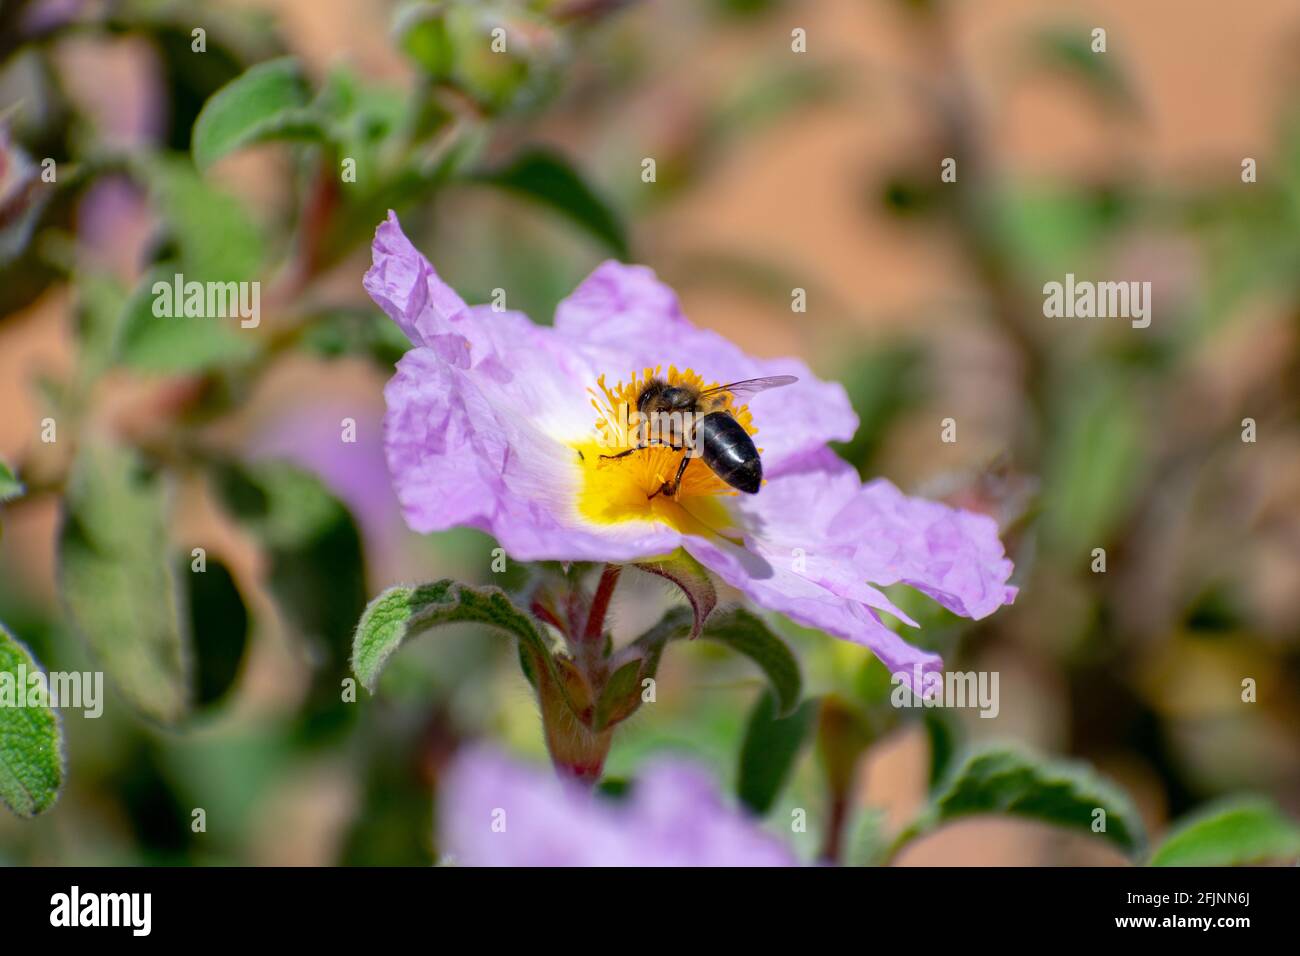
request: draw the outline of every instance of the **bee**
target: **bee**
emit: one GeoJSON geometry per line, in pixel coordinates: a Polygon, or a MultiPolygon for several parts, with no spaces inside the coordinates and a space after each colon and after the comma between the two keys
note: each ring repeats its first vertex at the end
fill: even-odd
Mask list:
{"type": "Polygon", "coordinates": [[[674,478],[665,482],[647,498],[652,499],[661,493],[670,498],[676,495],[687,466],[694,457],[700,457],[718,478],[740,491],[750,494],[757,493],[762,483],[762,462],[754,442],[741,424],[724,409],[727,393],[736,399],[797,382],[796,376],[782,375],[746,380],[704,389],[681,385],[671,385],[659,378],[649,378],[637,394],[636,407],[639,416],[638,445],[613,455],[601,455],[601,459],[620,459],[654,445],[666,446],[684,453],[674,478]],[[667,437],[652,435],[650,425],[669,424],[667,437]]]}

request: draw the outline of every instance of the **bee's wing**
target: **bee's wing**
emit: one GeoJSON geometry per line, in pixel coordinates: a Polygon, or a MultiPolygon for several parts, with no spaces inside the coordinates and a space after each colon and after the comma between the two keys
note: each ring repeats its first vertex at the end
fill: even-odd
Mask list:
{"type": "Polygon", "coordinates": [[[796,376],[788,375],[779,375],[745,380],[711,388],[700,393],[701,398],[719,395],[723,393],[730,393],[737,401],[769,389],[789,385],[794,383],[798,380],[796,376]]]}

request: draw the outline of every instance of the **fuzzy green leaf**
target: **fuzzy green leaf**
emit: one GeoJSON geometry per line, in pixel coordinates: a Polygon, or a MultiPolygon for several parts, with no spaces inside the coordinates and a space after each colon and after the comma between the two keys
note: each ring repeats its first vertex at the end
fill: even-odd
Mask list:
{"type": "Polygon", "coordinates": [[[1085,553],[1093,540],[1105,541],[1123,520],[1146,465],[1148,441],[1144,424],[1121,412],[1140,400],[1134,384],[1124,373],[1097,367],[1085,392],[1064,388],[1058,399],[1062,404],[1061,420],[1055,434],[1044,489],[1043,512],[1043,543],[1059,554],[1085,553]]]}
{"type": "Polygon", "coordinates": [[[177,315],[161,317],[154,315],[155,284],[160,282],[174,289],[174,276],[182,271],[179,264],[170,263],[157,266],[135,289],[123,308],[116,343],[117,358],[123,364],[138,372],[152,374],[173,374],[197,372],[223,365],[235,364],[247,360],[255,353],[257,346],[252,334],[242,329],[238,318],[192,317],[177,315]]]}
{"type": "Polygon", "coordinates": [[[742,608],[735,608],[728,612],[715,615],[707,624],[702,637],[719,642],[748,657],[762,670],[775,694],[778,714],[784,716],[791,714],[798,703],[802,689],[802,678],[797,660],[784,642],[776,636],[761,618],[742,608]]]}
{"type": "Polygon", "coordinates": [[[134,176],[149,188],[151,201],[165,222],[168,235],[177,247],[180,269],[186,281],[250,281],[257,280],[265,249],[263,233],[239,200],[229,193],[216,188],[196,174],[190,163],[173,155],[151,156],[136,157],[132,163],[134,176]]]}
{"type": "Polygon", "coordinates": [[[17,706],[29,704],[27,676],[40,671],[40,666],[28,650],[0,623],[0,800],[12,811],[22,817],[31,817],[48,810],[55,802],[62,784],[63,772],[62,740],[58,718],[45,697],[35,706],[17,706]]]}
{"type": "Polygon", "coordinates": [[[847,847],[845,853],[844,865],[852,867],[868,867],[881,865],[887,857],[889,841],[886,835],[886,815],[884,810],[878,807],[866,806],[859,811],[848,828],[847,847]]]}
{"type": "Polygon", "coordinates": [[[352,662],[353,670],[366,688],[373,693],[382,667],[403,642],[440,625],[461,622],[481,623],[506,632],[518,638],[530,662],[540,662],[547,667],[556,683],[561,684],[544,637],[529,616],[517,609],[504,592],[494,587],[476,588],[448,579],[416,587],[401,586],[390,588],[369,603],[355,631],[352,662]]]}
{"type": "Polygon", "coordinates": [[[583,178],[565,158],[551,151],[531,150],[519,155],[504,167],[475,177],[477,181],[497,186],[519,194],[551,208],[598,239],[617,257],[625,260],[629,254],[629,245],[623,224],[610,206],[583,178]]]}
{"type": "Polygon", "coordinates": [[[938,790],[926,811],[895,840],[895,851],[909,840],[953,820],[977,814],[1008,814],[1098,835],[1128,853],[1136,853],[1145,843],[1140,818],[1125,793],[1084,765],[1071,761],[1044,760],[1010,749],[995,747],[971,753],[955,770],[945,785],[938,790]],[[1104,811],[1105,831],[1093,831],[1098,809],[1104,811]]]}
{"type": "Polygon", "coordinates": [[[73,622],[127,700],[145,715],[166,725],[177,721],[190,709],[191,671],[189,639],[181,623],[175,567],[169,557],[163,492],[159,480],[144,473],[134,453],[101,443],[82,446],[73,467],[59,542],[60,591],[73,622]]]}
{"type": "Polygon", "coordinates": [[[1295,862],[1300,855],[1300,826],[1285,816],[1267,799],[1246,797],[1219,802],[1203,809],[1176,826],[1149,860],[1151,866],[1228,866],[1280,861],[1295,862]]]}
{"type": "Polygon", "coordinates": [[[638,562],[634,565],[642,570],[671,581],[679,587],[687,599],[693,612],[693,621],[689,636],[693,639],[699,636],[707,619],[716,606],[717,600],[716,590],[709,574],[698,562],[682,549],[668,556],[657,560],[638,562]]]}
{"type": "MultiPolygon", "coordinates": [[[[702,638],[719,642],[753,660],[766,676],[775,694],[780,716],[789,715],[798,703],[802,688],[802,678],[797,660],[783,641],[775,635],[762,619],[742,608],[737,607],[712,615],[701,633],[702,638]]],[[[692,626],[692,613],[686,608],[674,608],[660,622],[625,649],[622,654],[641,656],[646,660],[642,676],[654,676],[664,649],[669,642],[688,637],[692,626]]]]}
{"type": "Polygon", "coordinates": [[[528,10],[516,0],[476,0],[472,3],[412,3],[398,12],[393,31],[398,49],[414,61],[430,79],[456,88],[490,114],[525,108],[543,101],[554,90],[559,79],[557,68],[564,58],[565,36],[546,18],[528,10]],[[491,30],[500,27],[509,39],[503,49],[492,42],[491,30]]]}
{"type": "Polygon", "coordinates": [[[319,140],[324,134],[319,119],[307,108],[309,91],[299,63],[290,56],[255,65],[207,99],[195,122],[191,142],[191,151],[196,166],[203,172],[220,158],[246,145],[274,139],[296,139],[319,140]]]}
{"type": "Polygon", "coordinates": [[[597,702],[593,719],[592,729],[598,732],[627,718],[639,707],[641,700],[641,682],[644,663],[641,659],[635,659],[621,665],[610,676],[597,702]]]}

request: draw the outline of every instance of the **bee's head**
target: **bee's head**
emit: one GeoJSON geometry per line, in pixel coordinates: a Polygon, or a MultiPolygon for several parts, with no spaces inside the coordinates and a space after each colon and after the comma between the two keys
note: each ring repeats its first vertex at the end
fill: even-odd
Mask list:
{"type": "Polygon", "coordinates": [[[670,390],[668,385],[660,379],[654,378],[647,381],[637,397],[637,410],[643,418],[658,410],[662,410],[666,407],[663,398],[666,391],[670,390]]]}

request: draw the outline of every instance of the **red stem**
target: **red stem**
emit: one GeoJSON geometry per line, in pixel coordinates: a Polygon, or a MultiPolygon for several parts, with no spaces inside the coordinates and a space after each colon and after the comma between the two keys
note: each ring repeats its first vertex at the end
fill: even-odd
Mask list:
{"type": "Polygon", "coordinates": [[[589,642],[599,641],[604,631],[604,623],[610,602],[621,572],[621,565],[607,564],[603,570],[595,593],[593,597],[582,640],[589,642]]]}

